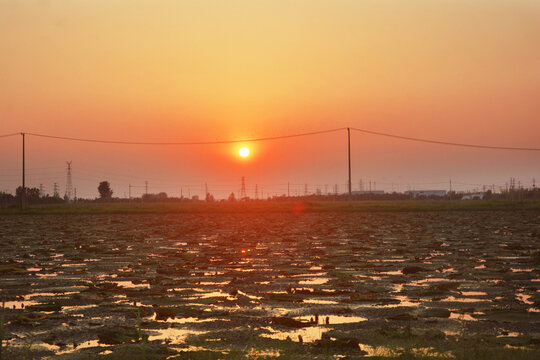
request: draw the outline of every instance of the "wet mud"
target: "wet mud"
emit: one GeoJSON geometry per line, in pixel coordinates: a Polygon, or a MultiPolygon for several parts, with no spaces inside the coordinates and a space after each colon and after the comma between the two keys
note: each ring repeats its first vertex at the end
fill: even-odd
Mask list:
{"type": "Polygon", "coordinates": [[[480,343],[510,357],[517,352],[534,358],[539,354],[540,328],[540,213],[533,211],[458,211],[446,212],[215,214],[155,214],[3,216],[0,220],[0,285],[2,349],[0,359],[69,359],[120,358],[145,359],[298,358],[317,359],[414,356],[459,358],[465,347],[480,343]]]}

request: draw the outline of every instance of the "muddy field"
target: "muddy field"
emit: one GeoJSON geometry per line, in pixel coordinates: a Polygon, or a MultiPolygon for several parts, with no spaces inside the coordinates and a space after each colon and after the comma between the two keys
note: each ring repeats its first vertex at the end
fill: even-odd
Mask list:
{"type": "Polygon", "coordinates": [[[243,359],[282,358],[327,359],[372,357],[488,359],[540,358],[540,215],[538,211],[444,212],[216,214],[44,215],[13,215],[0,217],[0,299],[3,304],[0,333],[2,338],[1,359],[104,359],[243,359]]]}

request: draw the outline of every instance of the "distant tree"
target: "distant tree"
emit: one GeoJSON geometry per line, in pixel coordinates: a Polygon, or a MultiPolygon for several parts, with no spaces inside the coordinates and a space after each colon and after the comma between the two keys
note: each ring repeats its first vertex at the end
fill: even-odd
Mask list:
{"type": "Polygon", "coordinates": [[[232,201],[230,202],[236,201],[235,195],[234,192],[231,192],[231,193],[228,198],[228,201],[232,201]]]}
{"type": "Polygon", "coordinates": [[[101,199],[111,199],[112,197],[113,192],[108,181],[103,181],[99,183],[98,190],[101,199]]]}
{"type": "Polygon", "coordinates": [[[13,202],[15,199],[15,197],[11,194],[4,192],[0,192],[0,204],[7,204],[13,202]]]}
{"type": "Polygon", "coordinates": [[[207,193],[206,196],[206,201],[209,202],[214,202],[215,200],[213,195],[209,193],[207,193]]]}
{"type": "MultiPolygon", "coordinates": [[[[26,201],[29,202],[35,202],[39,201],[40,197],[40,190],[37,188],[26,188],[26,201]]],[[[23,191],[23,189],[20,185],[16,190],[16,198],[19,199],[22,197],[23,191]]]]}

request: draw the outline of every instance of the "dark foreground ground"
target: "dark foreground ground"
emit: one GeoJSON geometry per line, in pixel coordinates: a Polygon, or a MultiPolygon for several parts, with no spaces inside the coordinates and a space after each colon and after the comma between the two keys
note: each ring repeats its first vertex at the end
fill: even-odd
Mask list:
{"type": "Polygon", "coordinates": [[[8,215],[0,216],[0,297],[4,308],[0,311],[1,359],[268,359],[338,359],[375,358],[540,359],[540,212],[535,210],[508,211],[366,212],[257,213],[8,215]]]}

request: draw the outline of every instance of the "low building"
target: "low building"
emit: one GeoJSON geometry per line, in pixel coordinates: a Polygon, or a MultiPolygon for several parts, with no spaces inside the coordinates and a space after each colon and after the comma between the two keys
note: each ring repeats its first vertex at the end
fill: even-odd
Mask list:
{"type": "Polygon", "coordinates": [[[412,195],[414,198],[419,197],[442,197],[446,196],[447,192],[446,190],[410,190],[405,192],[405,194],[410,195],[412,195]]]}
{"type": "Polygon", "coordinates": [[[483,199],[484,195],[484,193],[474,193],[470,194],[467,194],[462,196],[461,200],[479,200],[483,199]]]}

